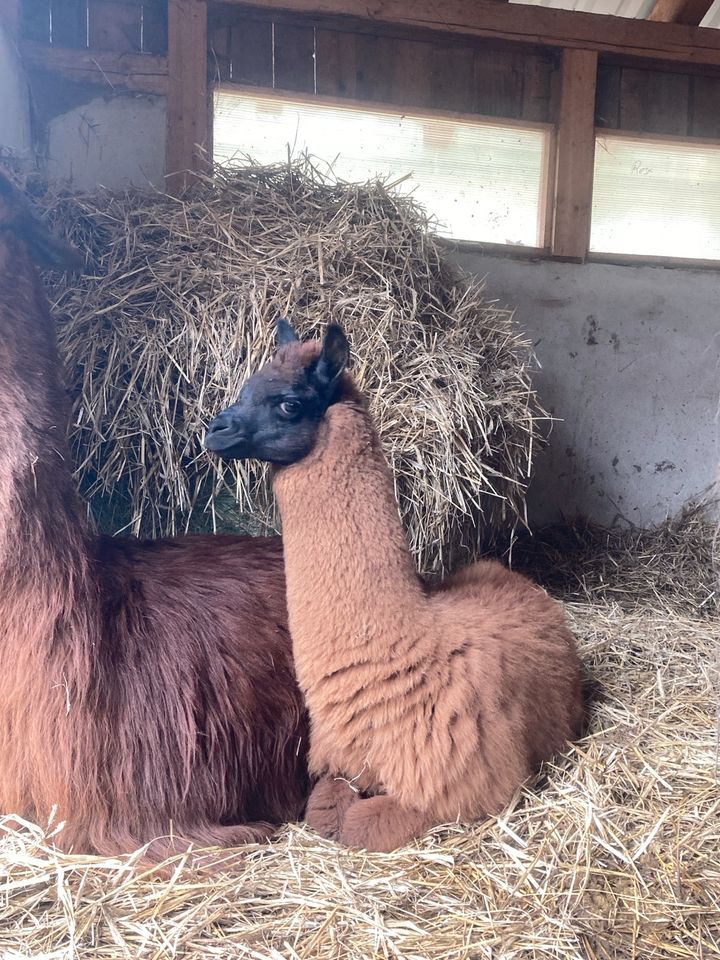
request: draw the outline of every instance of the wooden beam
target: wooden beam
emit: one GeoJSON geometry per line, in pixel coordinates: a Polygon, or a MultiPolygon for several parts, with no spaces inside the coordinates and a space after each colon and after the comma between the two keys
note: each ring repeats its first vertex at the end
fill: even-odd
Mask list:
{"type": "Polygon", "coordinates": [[[230,4],[273,12],[281,11],[309,16],[371,21],[381,24],[451,34],[479,37],[545,46],[568,47],[646,58],[716,65],[720,64],[720,30],[637,20],[536,6],[503,3],[487,0],[384,0],[255,0],[254,4],[243,0],[226,0],[230,4]]]}
{"type": "Polygon", "coordinates": [[[169,192],[180,194],[192,180],[192,174],[206,168],[209,154],[211,114],[209,100],[207,52],[207,0],[168,0],[168,76],[166,162],[166,187],[169,192]]]}
{"type": "Polygon", "coordinates": [[[655,0],[654,6],[647,19],[655,22],[674,23],[690,25],[699,25],[711,7],[713,0],[655,0]]]}
{"type": "Polygon", "coordinates": [[[19,43],[23,62],[26,68],[56,73],[73,81],[96,84],[110,91],[118,89],[166,96],[168,88],[168,72],[167,57],[160,56],[62,48],[35,41],[24,40],[19,43]]]}
{"type": "Polygon", "coordinates": [[[560,115],[557,134],[557,153],[552,251],[554,256],[581,261],[586,257],[589,246],[595,139],[595,103],[598,55],[595,51],[566,49],[563,53],[562,64],[560,115]]]}

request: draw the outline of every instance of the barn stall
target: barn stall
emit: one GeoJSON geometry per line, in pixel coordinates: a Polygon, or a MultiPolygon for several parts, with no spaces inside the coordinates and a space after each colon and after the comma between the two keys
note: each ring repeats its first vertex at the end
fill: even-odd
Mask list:
{"type": "Polygon", "coordinates": [[[9,957],[707,957],[720,949],[717,810],[718,609],[710,496],[717,463],[717,265],[720,260],[718,16],[707,4],[593,5],[588,13],[484,2],[435,7],[398,2],[371,10],[353,2],[138,2],[21,2],[6,6],[0,43],[6,105],[0,133],[8,165],[55,229],[74,240],[88,259],[83,277],[47,276],[74,406],[70,428],[77,478],[97,525],[116,535],[203,530],[269,531],[278,524],[265,475],[249,466],[222,472],[200,449],[202,428],[271,349],[275,315],[288,310],[306,333],[334,316],[352,335],[355,368],[372,398],[416,562],[432,574],[481,552],[502,555],[562,600],[580,647],[591,699],[589,733],[517,795],[503,815],[479,824],[441,826],[412,846],[389,855],[353,853],[292,823],[273,842],[219,855],[216,873],[199,874],[180,856],[168,875],[134,867],[138,855],[106,859],[58,853],[51,842],[57,825],[2,820],[0,944],[9,957]]]}

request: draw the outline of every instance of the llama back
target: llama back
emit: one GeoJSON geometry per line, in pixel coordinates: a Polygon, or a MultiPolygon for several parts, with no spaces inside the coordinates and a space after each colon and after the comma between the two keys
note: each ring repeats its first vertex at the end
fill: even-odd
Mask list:
{"type": "Polygon", "coordinates": [[[562,606],[528,578],[492,560],[483,560],[464,568],[447,578],[435,592],[435,602],[442,607],[445,596],[455,619],[460,618],[476,655],[472,659],[478,671],[471,681],[494,694],[490,703],[499,715],[511,717],[519,739],[525,743],[530,766],[534,768],[545,758],[561,750],[582,732],[585,712],[580,662],[574,637],[567,624],[562,606]]]}
{"type": "Polygon", "coordinates": [[[138,836],[167,828],[169,819],[181,827],[197,822],[236,823],[259,819],[281,822],[299,817],[307,791],[305,756],[307,742],[305,708],[294,676],[285,605],[281,542],[276,538],[196,537],[147,542],[103,540],[99,553],[100,566],[106,576],[104,615],[108,654],[107,675],[121,677],[124,689],[118,689],[107,707],[124,742],[118,745],[118,768],[111,773],[114,782],[128,785],[118,795],[123,819],[138,836]],[[154,704],[149,716],[143,708],[143,698],[154,704]],[[123,661],[121,670],[114,669],[114,658],[123,661]],[[159,821],[146,820],[156,814],[159,821]]]}

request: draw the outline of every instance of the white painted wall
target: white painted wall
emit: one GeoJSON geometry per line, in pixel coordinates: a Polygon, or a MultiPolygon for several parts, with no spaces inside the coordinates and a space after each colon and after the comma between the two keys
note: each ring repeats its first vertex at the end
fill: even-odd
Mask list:
{"type": "Polygon", "coordinates": [[[516,308],[516,319],[534,342],[542,368],[533,378],[545,407],[562,421],[554,425],[548,449],[539,457],[529,500],[530,519],[536,524],[579,513],[606,524],[625,519],[640,526],[658,523],[713,485],[720,457],[717,413],[720,396],[720,271],[529,261],[465,253],[458,258],[464,268],[487,278],[489,296],[516,308]]]}
{"type": "Polygon", "coordinates": [[[16,155],[29,158],[31,153],[30,100],[29,90],[16,47],[0,16],[0,147],[8,148],[16,155]]]}
{"type": "Polygon", "coordinates": [[[72,188],[79,191],[92,190],[99,184],[112,189],[125,188],[131,183],[141,187],[151,184],[162,188],[164,180],[166,109],[164,97],[144,95],[123,94],[108,97],[98,96],[51,120],[47,132],[47,157],[43,165],[49,177],[67,180],[72,188]]]}

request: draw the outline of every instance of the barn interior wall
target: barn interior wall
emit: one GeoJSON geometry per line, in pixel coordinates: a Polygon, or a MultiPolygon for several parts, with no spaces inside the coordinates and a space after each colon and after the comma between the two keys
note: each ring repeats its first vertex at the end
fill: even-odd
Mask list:
{"type": "Polygon", "coordinates": [[[560,421],[553,424],[548,447],[540,454],[529,500],[530,519],[538,524],[577,514],[605,523],[629,521],[640,526],[650,526],[678,513],[686,502],[699,497],[712,486],[720,456],[718,429],[720,346],[717,305],[718,273],[713,270],[519,260],[501,256],[464,253],[457,258],[465,269],[487,279],[489,296],[516,309],[516,319],[533,343],[541,366],[533,378],[544,407],[560,421]]]}
{"type": "MultiPolygon", "coordinates": [[[[641,525],[656,523],[710,486],[718,459],[718,368],[720,361],[720,336],[717,325],[717,272],[711,271],[518,260],[500,255],[465,253],[457,257],[465,269],[488,278],[489,295],[516,308],[517,320],[535,344],[542,368],[534,377],[543,403],[560,421],[554,425],[548,449],[540,456],[530,498],[530,519],[537,524],[577,513],[608,524],[621,517],[641,525]]],[[[165,98],[133,95],[98,96],[97,89],[88,88],[87,100],[51,118],[47,128],[48,171],[57,176],[70,176],[77,189],[90,189],[100,182],[113,189],[130,183],[162,185],[165,135],[165,98]]],[[[15,66],[8,86],[0,81],[4,99],[0,143],[22,149],[29,137],[27,91],[15,66]]]]}
{"type": "Polygon", "coordinates": [[[163,186],[165,169],[166,97],[112,89],[98,84],[80,83],[37,69],[27,74],[22,65],[15,41],[0,17],[0,147],[32,161],[50,177],[66,181],[74,190],[92,189],[99,184],[112,188],[124,188],[130,184],[163,186]]]}

